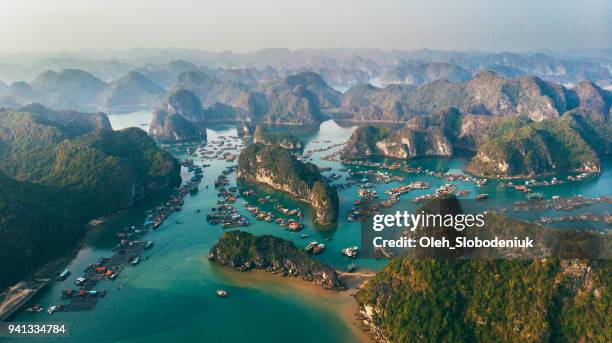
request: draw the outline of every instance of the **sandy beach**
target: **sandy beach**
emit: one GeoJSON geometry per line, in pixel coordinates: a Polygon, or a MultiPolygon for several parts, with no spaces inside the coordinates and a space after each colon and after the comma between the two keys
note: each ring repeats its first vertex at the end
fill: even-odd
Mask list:
{"type": "Polygon", "coordinates": [[[366,272],[353,275],[342,272],[341,276],[350,288],[345,291],[333,291],[324,289],[319,286],[297,278],[285,277],[260,270],[254,270],[243,272],[228,268],[214,266],[214,271],[221,277],[240,287],[255,288],[281,297],[299,297],[303,302],[324,310],[336,313],[341,320],[345,323],[347,327],[360,342],[372,342],[367,332],[362,329],[356,317],[358,306],[353,296],[357,290],[357,287],[367,280],[371,274],[366,272]]]}

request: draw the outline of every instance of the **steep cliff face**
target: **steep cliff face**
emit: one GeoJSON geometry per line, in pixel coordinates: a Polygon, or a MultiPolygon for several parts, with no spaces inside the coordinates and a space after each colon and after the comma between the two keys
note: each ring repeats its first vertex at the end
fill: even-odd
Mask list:
{"type": "Polygon", "coordinates": [[[210,250],[209,258],[212,262],[244,271],[252,269],[260,269],[302,279],[317,284],[326,289],[341,290],[346,288],[345,284],[340,280],[335,270],[331,267],[314,259],[296,247],[292,242],[269,235],[257,236],[241,231],[228,231],[223,234],[216,245],[210,250]]]}
{"type": "Polygon", "coordinates": [[[337,221],[338,209],[338,199],[337,190],[328,185],[322,177],[315,164],[300,162],[285,149],[279,146],[256,144],[252,144],[242,150],[238,160],[237,178],[240,182],[255,183],[263,184],[288,194],[308,203],[315,209],[316,215],[315,222],[322,224],[329,224],[337,221]]]}
{"type": "Polygon", "coordinates": [[[184,89],[179,89],[168,93],[165,105],[165,110],[169,113],[174,114],[178,114],[188,121],[192,123],[204,122],[205,120],[204,112],[199,98],[195,94],[188,90],[184,89]]]}
{"type": "Polygon", "coordinates": [[[444,134],[443,130],[439,127],[429,127],[421,130],[417,130],[407,127],[405,127],[390,134],[388,138],[376,142],[376,146],[381,155],[394,158],[409,158],[425,156],[451,156],[453,152],[453,147],[451,141],[444,134]]]}
{"type": "Polygon", "coordinates": [[[190,122],[179,114],[173,113],[168,113],[164,111],[155,111],[153,114],[153,118],[149,130],[149,134],[159,140],[169,142],[200,140],[206,140],[207,138],[206,129],[198,124],[190,122]]]}
{"type": "Polygon", "coordinates": [[[159,140],[172,142],[173,141],[202,140],[206,140],[207,137],[204,125],[206,118],[205,110],[203,109],[200,101],[196,95],[189,91],[184,89],[179,89],[169,93],[162,109],[154,112],[152,122],[149,128],[149,134],[159,140]]]}
{"type": "Polygon", "coordinates": [[[602,115],[606,119],[610,119],[609,114],[611,110],[612,100],[610,93],[602,89],[592,82],[586,81],[582,81],[573,88],[579,103],[580,108],[588,110],[602,115]]]}
{"type": "Polygon", "coordinates": [[[597,172],[601,170],[599,157],[612,153],[612,128],[598,112],[578,108],[568,112],[559,118],[540,121],[534,121],[526,116],[512,116],[508,117],[470,114],[464,116],[456,109],[444,110],[425,117],[421,116],[410,119],[402,129],[393,129],[364,126],[355,130],[342,153],[342,157],[348,159],[366,158],[372,156],[383,156],[402,159],[424,156],[451,156],[459,151],[466,151],[475,153],[467,170],[477,175],[492,177],[503,177],[532,176],[540,174],[574,171],[579,172],[597,172]]]}
{"type": "Polygon", "coordinates": [[[286,133],[280,132],[274,132],[270,131],[261,125],[257,125],[257,126],[253,135],[253,142],[262,144],[267,145],[277,145],[289,150],[302,149],[304,144],[298,139],[292,135],[286,133]]]}
{"type": "Polygon", "coordinates": [[[367,126],[359,128],[354,132],[342,154],[343,158],[363,158],[376,155],[403,159],[425,156],[451,156],[453,153],[457,119],[459,115],[455,109],[443,113],[439,113],[428,118],[420,117],[409,120],[404,127],[397,130],[367,126]]]}

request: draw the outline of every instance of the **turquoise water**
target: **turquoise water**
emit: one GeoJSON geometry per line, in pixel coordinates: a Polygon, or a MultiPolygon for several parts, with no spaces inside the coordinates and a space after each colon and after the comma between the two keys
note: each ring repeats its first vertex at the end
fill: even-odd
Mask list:
{"type": "MultiPolygon", "coordinates": [[[[18,315],[16,321],[59,321],[69,323],[71,332],[70,340],[77,342],[163,342],[180,340],[214,342],[266,341],[271,342],[352,342],[358,339],[338,312],[324,300],[304,296],[299,289],[279,291],[264,282],[245,285],[228,276],[224,269],[212,266],[206,259],[206,254],[222,233],[221,227],[208,225],[205,220],[207,210],[213,206],[217,199],[213,185],[215,179],[229,163],[224,161],[205,162],[213,165],[204,169],[204,178],[196,195],[186,197],[183,211],[174,214],[157,230],[149,234],[146,239],[155,241],[155,246],[147,252],[148,259],[136,267],[124,269],[116,281],[100,281],[99,288],[109,291],[93,311],[69,313],[59,312],[50,317],[47,313],[18,315]],[[231,295],[227,298],[216,297],[215,289],[227,289],[231,295]]],[[[357,195],[356,186],[340,191],[340,220],[337,226],[329,228],[313,227],[311,211],[305,210],[305,229],[298,233],[289,232],[274,224],[254,221],[246,230],[256,234],[271,234],[294,241],[300,247],[313,240],[325,241],[326,251],[316,258],[343,270],[350,261],[339,253],[342,248],[360,244],[360,224],[346,221],[346,215],[357,195]],[[305,233],[311,236],[305,240],[298,237],[305,233]]],[[[141,223],[155,198],[109,220],[93,231],[76,257],[66,267],[74,272],[67,281],[53,283],[34,300],[46,307],[60,302],[60,290],[73,287],[73,281],[91,263],[104,256],[108,256],[117,241],[116,235],[123,227],[141,223]]],[[[612,164],[608,159],[604,164],[604,173],[581,182],[534,189],[547,195],[566,196],[581,194],[588,196],[607,195],[612,187],[612,164]]],[[[308,142],[305,150],[319,148],[347,139],[355,127],[343,127],[330,120],[316,128],[291,128],[291,132],[308,142]]],[[[524,199],[524,194],[508,189],[497,188],[497,182],[492,182],[479,189],[472,183],[454,182],[460,190],[472,190],[472,197],[477,193],[491,194],[490,205],[497,206],[524,199]]],[[[467,163],[466,159],[427,158],[408,161],[409,165],[444,171],[463,169],[467,163]]],[[[150,112],[138,112],[110,117],[115,129],[140,125],[150,119],[150,112]]],[[[408,174],[402,184],[418,180],[432,183],[429,190],[410,192],[410,197],[428,193],[449,181],[430,176],[408,174]]],[[[219,125],[208,129],[208,138],[211,142],[221,135],[236,135],[235,127],[219,125]]],[[[361,269],[376,270],[384,266],[385,261],[359,258],[354,263],[361,269]]],[[[342,168],[338,162],[319,160],[333,150],[313,154],[312,161],[322,167],[342,168]]],[[[281,196],[286,207],[304,206],[281,196]]],[[[400,183],[375,186],[379,193],[400,183]]],[[[235,206],[251,219],[238,200],[235,206]]]]}

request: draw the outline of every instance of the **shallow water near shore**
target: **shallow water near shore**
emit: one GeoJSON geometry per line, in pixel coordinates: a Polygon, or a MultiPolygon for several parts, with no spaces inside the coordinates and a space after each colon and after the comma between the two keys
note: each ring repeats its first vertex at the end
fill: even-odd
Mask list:
{"type": "MultiPolygon", "coordinates": [[[[303,282],[260,272],[242,273],[211,265],[205,256],[224,231],[219,227],[206,224],[206,213],[217,201],[214,180],[231,163],[223,161],[204,161],[212,166],[204,168],[204,177],[197,194],[186,196],[182,212],[174,213],[163,225],[143,238],[155,242],[155,246],[144,254],[149,258],[136,267],[127,267],[115,281],[101,281],[97,287],[108,292],[93,311],[27,314],[19,314],[15,321],[66,322],[70,327],[70,342],[157,342],[178,341],[235,342],[253,341],[282,342],[353,342],[368,339],[354,327],[354,301],[347,293],[335,294],[303,282]],[[214,292],[219,288],[229,291],[230,297],[220,299],[214,292]]],[[[290,232],[273,223],[254,221],[243,208],[241,198],[236,203],[236,208],[254,224],[244,230],[256,234],[271,234],[293,241],[299,248],[314,240],[326,243],[326,250],[317,258],[343,271],[349,263],[354,262],[360,270],[379,270],[386,261],[358,258],[353,262],[339,253],[342,248],[361,244],[359,223],[346,221],[346,215],[357,195],[356,186],[340,191],[340,219],[337,226],[324,228],[312,226],[312,214],[304,205],[279,195],[284,205],[291,208],[298,206],[305,209],[305,229],[298,233],[290,232]],[[310,234],[308,239],[300,239],[300,234],[310,234]]],[[[76,288],[73,282],[89,264],[102,257],[111,255],[117,240],[116,234],[124,227],[143,223],[148,203],[120,213],[97,226],[75,258],[67,266],[73,274],[64,282],[53,282],[33,301],[47,307],[61,302],[60,295],[63,289],[76,288]]],[[[551,195],[568,196],[581,194],[587,197],[607,195],[612,187],[612,161],[606,159],[603,164],[604,172],[579,182],[547,187],[535,187],[534,192],[543,192],[548,199],[551,195]]],[[[320,148],[345,140],[355,128],[338,125],[328,120],[317,129],[298,134],[306,143],[306,149],[320,148]]],[[[492,207],[506,205],[525,199],[525,195],[514,190],[498,188],[496,181],[479,188],[471,183],[455,181],[458,190],[472,190],[471,197],[478,193],[487,193],[492,197],[488,202],[492,207]]],[[[467,158],[428,158],[408,161],[408,165],[443,171],[459,171],[467,165],[467,158]]],[[[143,128],[141,124],[150,121],[150,111],[112,116],[111,120],[114,130],[134,126],[143,128]]],[[[428,193],[449,181],[431,176],[408,174],[403,182],[424,181],[431,183],[431,190],[410,192],[410,197],[428,193]]],[[[236,128],[230,125],[217,125],[208,129],[208,140],[212,141],[221,136],[236,135],[236,128]]],[[[334,150],[312,154],[313,162],[322,167],[331,167],[336,171],[342,166],[337,162],[319,159],[334,150]]],[[[384,190],[400,184],[395,182],[375,187],[382,196],[384,190]]],[[[202,160],[194,158],[195,163],[201,165],[202,160]]],[[[235,173],[229,176],[234,183],[235,173]]]]}

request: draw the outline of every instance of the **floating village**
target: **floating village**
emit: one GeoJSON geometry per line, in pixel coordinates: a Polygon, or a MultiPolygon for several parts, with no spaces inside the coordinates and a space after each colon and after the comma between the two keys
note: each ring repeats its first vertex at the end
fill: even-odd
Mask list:
{"type": "MultiPolygon", "coordinates": [[[[318,255],[326,252],[326,241],[309,241],[309,233],[301,233],[306,227],[314,224],[304,221],[306,208],[293,206],[289,207],[276,197],[249,185],[240,185],[235,184],[236,162],[240,150],[246,145],[248,137],[228,136],[219,136],[214,140],[204,143],[161,144],[162,148],[184,158],[180,165],[188,172],[183,174],[183,183],[164,203],[148,211],[144,222],[123,229],[117,235],[117,242],[112,255],[99,257],[97,261],[81,271],[65,270],[59,272],[55,280],[45,279],[24,281],[13,287],[0,308],[3,320],[22,310],[32,313],[45,311],[49,313],[93,310],[100,299],[106,296],[108,287],[121,288],[120,284],[113,284],[123,270],[137,266],[148,259],[147,252],[156,243],[146,239],[147,233],[160,227],[173,213],[181,211],[186,195],[197,195],[203,177],[214,179],[214,188],[217,198],[215,206],[207,210],[205,222],[212,226],[218,226],[222,229],[244,229],[256,222],[266,222],[298,235],[299,239],[304,240],[303,249],[306,254],[318,255]],[[61,293],[62,303],[41,305],[32,301],[37,293],[50,282],[66,283],[61,293]],[[219,175],[204,175],[204,169],[221,160],[228,164],[219,175]],[[67,283],[68,276],[79,273],[73,285],[67,283]]],[[[354,188],[357,194],[350,207],[342,214],[348,222],[362,222],[385,208],[393,207],[402,197],[414,203],[420,203],[451,193],[458,198],[485,201],[490,198],[489,194],[477,191],[482,187],[496,181],[463,174],[429,170],[422,167],[412,167],[396,161],[344,160],[340,158],[340,149],[346,142],[335,143],[323,141],[324,146],[294,153],[299,160],[311,161],[316,157],[322,161],[340,163],[337,169],[327,166],[320,167],[320,171],[327,182],[342,191],[354,188]],[[405,183],[406,175],[421,176],[442,181],[441,185],[433,186],[430,181],[420,180],[405,183]],[[456,181],[466,184],[474,184],[475,189],[463,189],[456,181]],[[418,195],[409,196],[418,191],[418,195]]],[[[554,210],[567,212],[600,204],[612,205],[612,196],[588,198],[582,196],[562,197],[554,195],[547,199],[542,193],[533,190],[587,179],[592,175],[584,173],[560,178],[518,181],[498,181],[497,188],[525,193],[524,200],[517,201],[511,206],[492,208],[499,213],[554,210]]],[[[607,213],[587,213],[540,217],[536,222],[542,224],[565,222],[587,221],[612,224],[612,217],[607,213]]],[[[358,256],[359,246],[347,246],[336,252],[347,258],[346,272],[354,272],[357,268],[353,262],[358,256]]],[[[378,251],[379,258],[393,258],[392,254],[386,251],[378,251]]],[[[220,297],[229,296],[227,290],[217,290],[216,295],[220,297]]]]}

